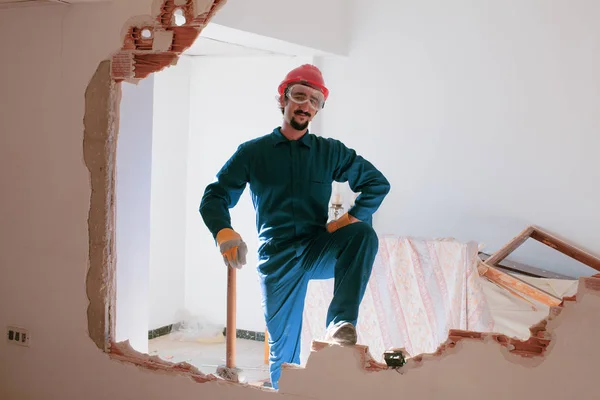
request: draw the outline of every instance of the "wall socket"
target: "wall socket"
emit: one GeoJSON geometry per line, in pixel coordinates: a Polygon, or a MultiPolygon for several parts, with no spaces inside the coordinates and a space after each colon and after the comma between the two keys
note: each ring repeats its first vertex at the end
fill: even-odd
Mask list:
{"type": "Polygon", "coordinates": [[[7,328],[7,341],[10,343],[22,346],[29,347],[30,338],[29,333],[26,329],[9,326],[7,328]]]}

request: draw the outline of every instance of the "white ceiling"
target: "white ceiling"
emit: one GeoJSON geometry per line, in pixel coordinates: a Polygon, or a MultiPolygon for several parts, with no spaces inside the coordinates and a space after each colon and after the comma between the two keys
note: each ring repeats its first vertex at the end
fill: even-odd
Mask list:
{"type": "Polygon", "coordinates": [[[267,55],[284,56],[310,56],[323,55],[327,54],[318,50],[277,39],[235,29],[213,23],[209,23],[202,31],[195,43],[183,54],[199,56],[255,56],[259,55],[263,56],[267,55]]]}
{"type": "Polygon", "coordinates": [[[212,38],[200,36],[188,50],[183,53],[192,56],[257,56],[278,55],[280,54],[266,49],[254,48],[240,44],[232,43],[212,38]]]}

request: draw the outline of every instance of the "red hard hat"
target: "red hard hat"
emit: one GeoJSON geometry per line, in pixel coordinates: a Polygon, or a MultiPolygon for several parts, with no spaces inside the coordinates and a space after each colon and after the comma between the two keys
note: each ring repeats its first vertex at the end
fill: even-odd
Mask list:
{"type": "Polygon", "coordinates": [[[286,87],[293,83],[305,83],[314,87],[322,91],[322,92],[326,101],[328,96],[329,91],[325,85],[321,71],[316,66],[309,64],[304,64],[290,71],[278,87],[278,94],[283,95],[286,87]]]}

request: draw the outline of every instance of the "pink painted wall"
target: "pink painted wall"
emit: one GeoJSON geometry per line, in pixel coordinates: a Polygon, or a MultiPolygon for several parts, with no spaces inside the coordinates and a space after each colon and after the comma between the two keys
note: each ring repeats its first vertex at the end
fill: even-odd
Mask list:
{"type": "Polygon", "coordinates": [[[0,399],[106,399],[194,397],[215,398],[255,398],[260,393],[211,384],[199,385],[187,379],[153,373],[109,360],[88,338],[87,327],[85,280],[88,266],[88,215],[90,192],[89,176],[83,160],[83,131],[84,91],[98,65],[120,47],[122,27],[131,16],[150,14],[152,1],[148,0],[132,0],[65,7],[54,5],[0,10],[0,48],[3,54],[0,69],[0,198],[0,328],[3,333],[7,324],[28,328],[32,344],[27,348],[10,345],[4,340],[0,341],[0,399]]]}
{"type": "MultiPolygon", "coordinates": [[[[87,224],[90,188],[82,152],[84,91],[98,64],[120,46],[119,36],[125,20],[131,16],[150,13],[150,1],[135,0],[70,7],[54,6],[0,10],[0,48],[3,52],[0,67],[0,259],[0,330],[9,324],[26,327],[31,332],[31,347],[23,348],[0,341],[0,398],[4,400],[53,399],[162,399],[167,398],[266,399],[274,396],[260,391],[216,384],[197,384],[187,379],[147,371],[112,361],[95,346],[87,335],[85,281],[88,258],[87,224]]],[[[366,376],[352,363],[357,361],[351,350],[330,349],[309,360],[308,369],[284,374],[281,384],[284,398],[299,399],[364,398],[380,398],[390,396],[429,399],[460,399],[484,397],[489,400],[512,398],[567,398],[596,399],[596,361],[600,356],[600,349],[595,342],[600,333],[600,299],[595,295],[586,295],[580,304],[567,310],[560,321],[555,347],[544,364],[535,368],[516,364],[515,359],[505,356],[495,344],[466,343],[458,352],[401,376],[394,371],[366,376]]]]}

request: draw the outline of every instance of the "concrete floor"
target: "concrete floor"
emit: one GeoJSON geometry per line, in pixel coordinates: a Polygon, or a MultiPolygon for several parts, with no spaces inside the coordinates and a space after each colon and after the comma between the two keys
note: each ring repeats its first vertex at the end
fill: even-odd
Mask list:
{"type": "MultiPolygon", "coordinates": [[[[225,340],[206,343],[195,341],[180,340],[178,336],[171,334],[149,340],[149,354],[158,356],[167,361],[176,363],[185,362],[195,366],[204,373],[215,373],[218,366],[225,364],[226,349],[225,340]]],[[[250,383],[263,381],[269,379],[269,372],[268,365],[264,363],[264,342],[244,339],[236,339],[236,366],[241,369],[240,380],[250,383]]]]}

